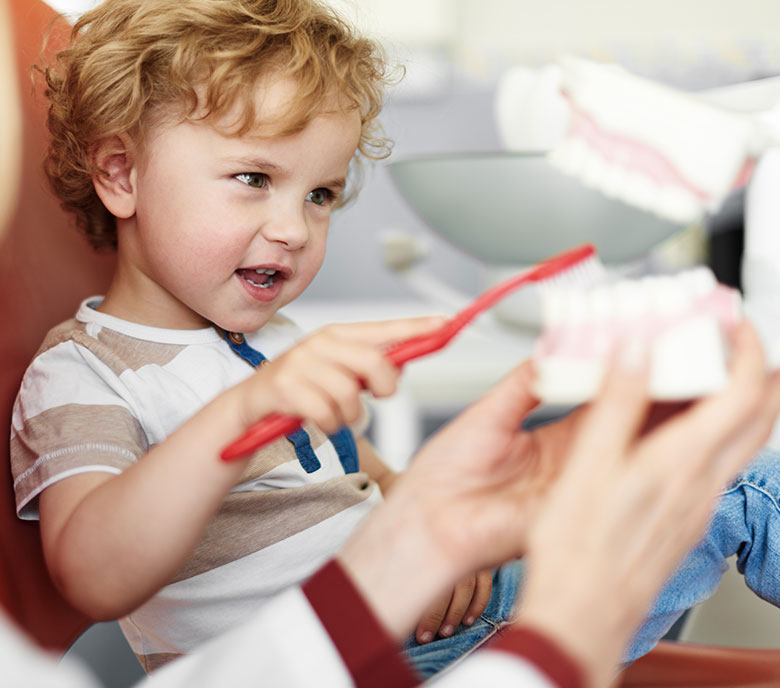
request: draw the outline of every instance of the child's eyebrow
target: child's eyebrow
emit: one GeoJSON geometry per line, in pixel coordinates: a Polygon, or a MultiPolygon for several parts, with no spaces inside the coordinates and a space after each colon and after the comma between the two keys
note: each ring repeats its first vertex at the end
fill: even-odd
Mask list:
{"type": "Polygon", "coordinates": [[[333,189],[338,192],[344,189],[346,185],[346,180],[344,177],[340,177],[324,184],[322,186],[333,189]]]}
{"type": "MultiPolygon", "coordinates": [[[[285,174],[288,171],[283,167],[264,159],[255,157],[243,157],[232,160],[233,163],[253,170],[259,170],[281,175],[285,174]]],[[[330,188],[338,192],[342,191],[346,186],[346,178],[342,176],[333,179],[318,186],[330,188]]]]}
{"type": "Polygon", "coordinates": [[[260,169],[269,171],[278,174],[286,173],[286,169],[276,164],[264,159],[255,157],[240,157],[230,160],[235,164],[243,166],[249,169],[260,169]]]}

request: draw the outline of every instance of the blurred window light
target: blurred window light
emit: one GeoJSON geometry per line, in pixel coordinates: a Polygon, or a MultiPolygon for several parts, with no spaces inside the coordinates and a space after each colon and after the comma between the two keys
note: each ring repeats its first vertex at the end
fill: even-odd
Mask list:
{"type": "Polygon", "coordinates": [[[343,16],[357,26],[360,30],[392,43],[416,46],[440,46],[448,44],[453,40],[457,29],[456,14],[453,10],[453,0],[391,0],[328,0],[329,4],[343,16]]]}
{"type": "Polygon", "coordinates": [[[100,0],[44,0],[47,4],[57,11],[68,17],[73,19],[77,18],[83,13],[99,4],[100,0]]]}

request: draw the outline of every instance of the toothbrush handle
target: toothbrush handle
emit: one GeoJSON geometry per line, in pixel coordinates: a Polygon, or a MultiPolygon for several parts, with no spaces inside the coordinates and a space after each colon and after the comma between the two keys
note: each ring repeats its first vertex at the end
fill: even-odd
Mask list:
{"type": "Polygon", "coordinates": [[[260,421],[252,426],[245,434],[225,448],[220,454],[220,458],[226,462],[237,460],[275,440],[299,429],[303,421],[300,417],[287,415],[279,413],[271,413],[260,421]]]}

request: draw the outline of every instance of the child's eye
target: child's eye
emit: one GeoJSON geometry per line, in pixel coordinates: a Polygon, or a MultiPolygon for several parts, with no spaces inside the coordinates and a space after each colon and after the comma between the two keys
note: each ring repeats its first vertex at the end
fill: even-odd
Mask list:
{"type": "Polygon", "coordinates": [[[310,201],[317,205],[326,205],[335,198],[333,192],[326,188],[316,188],[307,195],[306,200],[310,201]]]}
{"type": "Polygon", "coordinates": [[[240,173],[233,176],[238,180],[254,188],[263,188],[267,186],[268,176],[263,173],[240,173]]]}

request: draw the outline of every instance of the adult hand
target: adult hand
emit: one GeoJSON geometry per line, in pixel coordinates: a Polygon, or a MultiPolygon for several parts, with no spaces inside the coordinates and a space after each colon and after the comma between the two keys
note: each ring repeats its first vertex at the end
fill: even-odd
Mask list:
{"type": "Polygon", "coordinates": [[[410,630],[424,608],[468,573],[501,563],[522,553],[528,521],[538,502],[559,471],[577,418],[576,413],[557,423],[531,431],[521,430],[522,419],[539,403],[530,391],[533,372],[530,362],[524,362],[430,440],[417,454],[407,471],[399,477],[385,503],[380,505],[340,553],[341,561],[389,631],[400,639],[410,630]]]}
{"type": "Polygon", "coordinates": [[[530,530],[526,581],[520,620],[548,633],[591,670],[591,685],[607,685],[629,639],[664,580],[702,533],[718,493],[764,443],[780,408],[780,378],[765,372],[763,355],[753,328],[746,321],[735,332],[731,380],[724,391],[699,401],[649,430],[644,427],[649,407],[646,390],[646,369],[637,363],[636,350],[629,347],[608,379],[600,396],[584,416],[565,469],[547,497],[530,530]]]}

